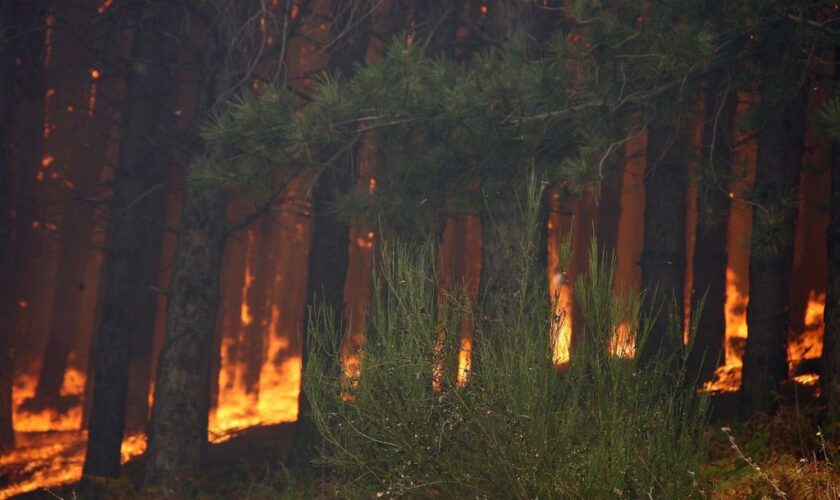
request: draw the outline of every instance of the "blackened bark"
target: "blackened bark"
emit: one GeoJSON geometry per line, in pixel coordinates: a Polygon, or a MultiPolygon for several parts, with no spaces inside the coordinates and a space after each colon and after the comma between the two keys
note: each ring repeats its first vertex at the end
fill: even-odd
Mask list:
{"type": "MultiPolygon", "coordinates": [[[[835,137],[832,149],[831,192],[829,212],[829,225],[827,229],[828,261],[828,274],[825,307],[825,324],[821,376],[820,383],[821,397],[830,412],[835,415],[840,414],[840,137],[835,137]]],[[[835,85],[840,85],[840,47],[835,52],[835,85]]]]}
{"type": "MultiPolygon", "coordinates": [[[[312,224],[309,254],[303,329],[302,362],[304,372],[311,354],[318,355],[321,365],[337,376],[341,373],[338,354],[315,349],[309,337],[310,321],[321,307],[335,318],[335,330],[329,333],[331,338],[323,343],[339,347],[344,334],[344,290],[349,262],[349,224],[335,209],[337,200],[351,190],[358,174],[358,148],[352,148],[338,163],[336,168],[326,171],[317,178],[312,189],[312,224]]],[[[331,28],[334,37],[346,32],[346,38],[333,44],[334,50],[329,56],[328,66],[347,78],[351,77],[357,65],[364,61],[371,32],[369,10],[371,6],[364,2],[360,10],[361,18],[355,18],[347,12],[334,18],[331,28]]],[[[299,397],[298,423],[296,427],[296,440],[287,461],[295,467],[306,467],[315,455],[319,441],[318,432],[310,414],[311,408],[306,392],[306,387],[302,387],[299,397]]]]}
{"type": "Polygon", "coordinates": [[[774,394],[787,375],[787,342],[789,315],[790,283],[795,234],[796,206],[804,144],[805,120],[805,85],[800,81],[805,73],[801,55],[792,51],[783,35],[784,27],[768,35],[761,58],[761,123],[758,133],[756,177],[753,198],[756,204],[753,210],[753,233],[750,256],[750,298],[747,310],[748,335],[743,364],[743,380],[741,388],[741,411],[747,416],[760,412],[771,413],[775,407],[774,394]]]}
{"type": "Polygon", "coordinates": [[[219,297],[220,274],[226,229],[226,197],[223,192],[211,189],[199,189],[189,184],[185,195],[180,233],[167,313],[166,333],[159,357],[152,415],[149,431],[149,449],[145,474],[145,484],[164,497],[181,495],[203,459],[207,441],[211,357],[219,297]]]}
{"type": "MultiPolygon", "coordinates": [[[[211,370],[220,292],[222,261],[227,233],[227,194],[224,189],[187,183],[185,191],[174,268],[170,286],[165,333],[158,360],[152,413],[149,427],[147,459],[143,482],[151,494],[166,498],[190,496],[191,482],[203,461],[207,445],[208,421],[211,397],[211,370]]],[[[202,102],[197,113],[198,122],[220,109],[220,95],[235,94],[239,89],[237,82],[247,82],[240,76],[251,69],[234,41],[258,28],[248,22],[256,19],[253,12],[259,12],[259,3],[249,1],[221,3],[197,1],[188,3],[195,9],[207,8],[206,17],[219,21],[205,28],[207,36],[201,39],[200,61],[202,102]]]]}
{"type": "MultiPolygon", "coordinates": [[[[13,209],[11,201],[11,182],[9,141],[11,118],[11,78],[13,59],[11,47],[13,2],[7,1],[0,8],[0,263],[5,271],[10,246],[13,221],[11,214],[13,209]]],[[[12,343],[13,332],[8,327],[9,323],[3,322],[0,326],[0,452],[13,448],[15,444],[12,416],[12,393],[14,366],[14,359],[12,343]]],[[[3,280],[3,287],[9,286],[9,281],[3,280]]],[[[3,274],[0,278],[6,278],[3,274]]]]}
{"type": "MultiPolygon", "coordinates": [[[[642,287],[649,292],[645,297],[645,312],[651,317],[652,325],[649,336],[642,350],[642,357],[648,361],[659,353],[667,357],[679,347],[684,315],[683,308],[684,298],[686,251],[686,198],[688,187],[688,169],[690,142],[689,128],[683,118],[659,118],[650,125],[648,136],[647,165],[644,181],[645,191],[644,224],[644,244],[641,259],[642,287]]],[[[671,96],[670,102],[660,102],[660,106],[675,106],[676,96],[671,96]]]]}
{"type": "Polygon", "coordinates": [[[135,32],[128,75],[118,162],[113,183],[113,196],[103,266],[103,292],[100,323],[95,345],[93,374],[94,384],[84,475],[117,477],[120,471],[120,447],[125,429],[140,430],[145,428],[151,356],[157,301],[156,285],[158,281],[167,191],[165,187],[169,159],[161,144],[172,105],[171,92],[175,85],[172,36],[174,14],[163,4],[146,5],[144,22],[135,32]],[[134,356],[147,366],[135,374],[143,378],[134,382],[137,388],[129,393],[129,366],[134,356]]]}
{"type": "Polygon", "coordinates": [[[696,311],[705,296],[689,361],[690,376],[698,376],[699,381],[710,380],[722,358],[726,330],[725,315],[728,220],[730,201],[727,188],[732,166],[732,141],[737,100],[737,94],[730,86],[727,73],[720,69],[710,75],[704,97],[705,101],[701,173],[698,187],[697,208],[698,215],[693,266],[695,270],[692,287],[692,311],[696,311]]]}

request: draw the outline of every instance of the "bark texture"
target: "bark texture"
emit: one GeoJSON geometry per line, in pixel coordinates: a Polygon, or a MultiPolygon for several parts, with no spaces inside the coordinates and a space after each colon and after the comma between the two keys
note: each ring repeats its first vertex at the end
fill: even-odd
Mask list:
{"type": "Polygon", "coordinates": [[[732,165],[732,141],[737,100],[737,93],[730,88],[728,76],[724,70],[718,70],[711,74],[707,82],[703,129],[703,148],[701,160],[697,202],[698,215],[693,265],[695,271],[692,286],[692,311],[696,311],[703,299],[703,305],[689,359],[690,376],[697,376],[700,381],[710,380],[722,359],[726,328],[725,317],[727,253],[727,239],[729,212],[728,184],[732,165]]]}
{"type": "MultiPolygon", "coordinates": [[[[832,150],[831,191],[829,213],[829,225],[827,229],[828,261],[828,277],[826,291],[825,314],[825,324],[821,378],[821,396],[829,411],[835,415],[840,414],[840,138],[835,138],[832,150]]],[[[840,47],[835,52],[835,85],[840,85],[840,47]]]]}
{"type": "Polygon", "coordinates": [[[158,281],[166,202],[166,180],[169,161],[162,144],[172,106],[171,91],[175,85],[172,36],[174,13],[163,4],[148,3],[143,13],[147,16],[134,35],[127,85],[118,163],[113,184],[113,196],[104,259],[101,316],[93,357],[93,397],[84,470],[85,475],[117,477],[120,471],[120,447],[125,429],[141,430],[145,428],[151,356],[157,301],[156,285],[158,281]],[[134,356],[147,366],[139,372],[142,379],[135,381],[137,389],[129,392],[129,366],[134,356]],[[133,410],[126,421],[127,407],[133,410]]]}
{"type": "Polygon", "coordinates": [[[747,310],[747,322],[749,331],[743,363],[743,380],[741,388],[741,411],[746,416],[761,412],[770,414],[775,408],[774,396],[781,381],[787,377],[787,344],[789,317],[790,285],[797,211],[796,205],[804,147],[806,87],[801,80],[806,71],[802,63],[803,57],[785,45],[784,26],[779,26],[780,32],[768,36],[761,56],[761,124],[759,130],[753,217],[753,233],[750,256],[750,298],[747,310]]]}
{"type": "Polygon", "coordinates": [[[155,400],[149,432],[149,449],[145,474],[145,483],[165,498],[180,495],[202,462],[207,441],[211,355],[219,297],[220,272],[225,238],[225,193],[212,190],[199,190],[189,185],[185,195],[175,268],[171,282],[165,337],[159,357],[155,391],[155,400]]]}
{"type": "MultiPolygon", "coordinates": [[[[688,168],[690,145],[689,129],[683,118],[664,118],[654,121],[649,128],[647,152],[647,165],[644,181],[645,193],[643,250],[641,255],[642,289],[649,291],[645,298],[645,312],[652,318],[652,328],[642,351],[642,357],[649,360],[659,354],[668,355],[679,347],[684,315],[683,311],[686,261],[686,198],[688,187],[688,168]]],[[[673,102],[662,102],[661,106],[674,106],[673,102]]]]}
{"type": "MultiPolygon", "coordinates": [[[[186,183],[174,268],[171,280],[164,338],[158,360],[153,406],[148,435],[148,448],[144,484],[151,494],[165,498],[191,497],[191,482],[203,462],[207,445],[208,419],[211,397],[211,371],[217,315],[220,299],[221,270],[226,236],[227,194],[223,189],[186,183]]],[[[199,122],[211,113],[220,111],[220,96],[231,96],[240,90],[239,83],[249,81],[241,76],[250,70],[250,62],[233,40],[247,39],[247,35],[256,32],[260,3],[249,1],[231,3],[195,0],[187,3],[195,9],[204,10],[207,18],[220,20],[187,35],[205,34],[198,43],[200,58],[197,62],[202,69],[201,98],[197,116],[199,122]]]]}

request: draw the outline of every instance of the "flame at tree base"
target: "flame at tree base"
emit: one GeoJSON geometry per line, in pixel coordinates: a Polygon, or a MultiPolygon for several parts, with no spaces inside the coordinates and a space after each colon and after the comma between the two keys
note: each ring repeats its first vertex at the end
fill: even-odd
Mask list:
{"type": "MultiPolygon", "coordinates": [[[[748,298],[742,297],[734,283],[734,277],[731,270],[727,272],[726,327],[725,363],[716,370],[714,379],[704,384],[703,389],[709,392],[735,392],[739,390],[742,382],[743,355],[747,337],[746,310],[748,298]]],[[[809,297],[804,320],[805,330],[790,340],[788,344],[788,367],[792,380],[803,385],[816,387],[819,383],[819,375],[815,373],[797,373],[798,368],[808,361],[813,361],[822,357],[822,339],[824,328],[823,317],[825,305],[825,294],[811,291],[809,297]]]]}
{"type": "MultiPolygon", "coordinates": [[[[0,499],[45,488],[52,488],[81,480],[88,432],[81,430],[85,376],[78,369],[70,368],[65,375],[61,396],[74,404],[62,412],[49,408],[34,412],[24,411],[25,403],[34,396],[38,378],[27,374],[20,374],[15,381],[14,393],[16,449],[0,456],[0,470],[6,484],[0,486],[0,499]]],[[[243,429],[259,425],[270,425],[297,420],[301,372],[301,357],[290,355],[277,366],[266,363],[262,371],[259,398],[255,401],[240,390],[227,391],[220,397],[219,406],[211,416],[208,440],[212,443],[225,442],[243,429]]],[[[121,448],[121,462],[125,463],[146,451],[147,442],[145,434],[134,434],[124,437],[121,448]]],[[[275,351],[285,346],[273,343],[270,347],[275,351]]],[[[36,369],[27,373],[37,373],[36,369]]]]}

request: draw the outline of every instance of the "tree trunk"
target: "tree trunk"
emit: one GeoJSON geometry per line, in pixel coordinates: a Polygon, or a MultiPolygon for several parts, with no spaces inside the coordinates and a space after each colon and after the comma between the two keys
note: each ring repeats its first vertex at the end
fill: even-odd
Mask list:
{"type": "Polygon", "coordinates": [[[271,320],[271,292],[274,286],[275,269],[273,256],[274,252],[274,234],[278,227],[270,213],[262,216],[255,228],[256,236],[256,246],[251,264],[253,271],[254,280],[248,290],[246,299],[251,317],[251,322],[244,328],[240,361],[244,365],[243,374],[243,382],[246,392],[253,398],[254,402],[258,401],[261,370],[265,360],[268,331],[271,320]]]}
{"type": "MultiPolygon", "coordinates": [[[[498,312],[497,306],[521,291],[522,269],[517,269],[516,246],[521,244],[522,228],[525,222],[522,218],[526,193],[525,188],[526,182],[524,169],[510,169],[519,172],[518,178],[495,181],[492,186],[486,185],[483,193],[485,204],[481,217],[483,241],[479,299],[484,310],[498,312]]],[[[535,6],[513,0],[495,0],[488,3],[487,35],[499,44],[513,39],[533,33],[536,26],[535,6]]],[[[541,240],[545,243],[547,236],[546,220],[541,220],[539,228],[526,228],[539,231],[541,240]]],[[[541,210],[547,217],[547,209],[541,210]]],[[[546,200],[541,200],[542,205],[546,205],[546,200]]]]}
{"type": "Polygon", "coordinates": [[[234,233],[227,238],[224,253],[225,257],[223,265],[221,281],[221,294],[219,314],[217,318],[217,329],[214,340],[213,357],[211,368],[211,411],[218,406],[220,392],[229,389],[235,375],[235,364],[231,363],[223,367],[223,360],[237,360],[238,333],[241,325],[241,307],[243,296],[244,271],[248,257],[247,243],[242,241],[244,230],[238,234],[234,233]],[[221,370],[226,370],[225,375],[228,387],[219,387],[221,370]]]}
{"type": "Polygon", "coordinates": [[[173,15],[162,3],[144,12],[149,16],[134,36],[127,86],[118,163],[113,184],[113,195],[104,260],[102,312],[95,346],[93,375],[94,385],[84,475],[118,477],[120,470],[120,447],[125,429],[145,429],[151,356],[157,300],[156,286],[158,281],[167,191],[165,187],[170,158],[164,153],[161,143],[172,104],[171,91],[175,84],[172,65],[175,48],[167,35],[172,27],[173,15]],[[147,367],[137,373],[143,379],[135,381],[136,389],[129,392],[129,369],[131,360],[136,357],[147,367]]]}
{"type": "MultiPolygon", "coordinates": [[[[26,408],[38,411],[48,406],[62,412],[78,402],[61,396],[61,391],[70,353],[76,351],[80,329],[80,311],[87,296],[97,289],[92,283],[86,282],[87,267],[93,256],[93,233],[98,219],[96,200],[100,194],[102,174],[105,168],[110,128],[114,125],[108,114],[102,111],[101,106],[89,115],[79,112],[74,113],[75,117],[68,117],[66,145],[73,145],[65,153],[66,165],[72,169],[67,181],[74,187],[62,188],[61,197],[67,206],[60,222],[59,263],[51,311],[52,321],[34,396],[25,403],[26,408]]],[[[71,82],[70,92],[77,91],[79,97],[87,96],[91,85],[86,79],[71,82]]]]}
{"type": "Polygon", "coordinates": [[[692,311],[696,311],[700,304],[701,299],[705,297],[689,359],[690,376],[697,376],[700,382],[710,380],[722,359],[726,328],[725,317],[728,221],[730,200],[728,196],[728,186],[732,164],[732,141],[737,100],[737,93],[730,88],[728,76],[724,70],[717,70],[709,77],[705,94],[702,161],[697,201],[698,216],[694,257],[694,275],[692,287],[692,311]]]}
{"type": "MultiPolygon", "coordinates": [[[[345,328],[343,317],[345,306],[344,291],[349,262],[349,224],[335,212],[334,207],[338,198],[350,191],[357,177],[358,148],[353,148],[338,164],[337,168],[328,170],[317,178],[312,189],[312,224],[309,254],[303,329],[302,362],[304,372],[310,356],[311,344],[309,337],[310,320],[319,307],[325,309],[335,320],[335,330],[329,333],[331,338],[326,344],[340,347],[345,328]]],[[[328,62],[329,68],[339,71],[343,77],[350,78],[357,64],[363,63],[371,34],[370,15],[370,5],[366,3],[359,10],[362,19],[353,19],[350,11],[333,19],[331,30],[334,37],[352,28],[339,43],[334,44],[328,62]]],[[[295,442],[287,461],[295,467],[307,466],[315,455],[319,441],[317,430],[310,414],[310,405],[306,392],[306,387],[302,387],[299,397],[298,421],[295,442]]],[[[312,351],[322,354],[320,362],[331,373],[340,374],[340,360],[326,352],[312,351]]]]}
{"type": "MultiPolygon", "coordinates": [[[[11,194],[11,167],[9,146],[11,118],[11,76],[13,63],[12,44],[13,23],[12,12],[13,3],[7,0],[0,8],[0,265],[3,271],[9,268],[5,265],[9,256],[13,224],[11,194]]],[[[14,441],[12,395],[14,364],[14,356],[12,344],[13,334],[10,328],[11,324],[4,321],[0,326],[0,451],[5,451],[14,447],[14,441]]],[[[10,316],[11,311],[4,311],[2,315],[4,319],[10,316]]],[[[9,286],[10,281],[3,279],[4,287],[9,286]]],[[[0,278],[7,278],[3,272],[0,278]]],[[[3,306],[7,305],[5,300],[3,306]]]]}
{"type": "MultiPolygon", "coordinates": [[[[840,137],[833,137],[834,143],[832,148],[831,193],[829,212],[829,225],[827,229],[828,261],[828,275],[825,306],[825,324],[820,389],[821,387],[821,397],[832,415],[840,414],[840,137]]],[[[840,85],[840,47],[835,52],[835,86],[840,85]]]]}
{"type": "MultiPolygon", "coordinates": [[[[9,147],[0,151],[0,168],[4,174],[12,174],[11,170],[4,169],[17,167],[16,175],[0,175],[0,203],[4,217],[14,208],[14,217],[2,218],[6,236],[0,243],[0,281],[3,285],[0,291],[0,449],[12,442],[12,391],[15,366],[15,339],[27,334],[24,330],[25,305],[30,304],[33,291],[30,276],[34,264],[33,211],[33,193],[36,173],[32,166],[41,163],[44,99],[43,62],[44,12],[36,5],[27,5],[20,2],[5,2],[2,17],[8,23],[11,8],[11,30],[3,47],[11,52],[0,57],[10,65],[12,59],[5,59],[12,53],[20,62],[17,68],[7,67],[8,71],[13,71],[19,88],[0,90],[0,96],[14,97],[15,101],[0,101],[0,128],[7,127],[0,135],[9,147]]],[[[0,85],[12,83],[4,78],[0,85]]]]}
{"type": "Polygon", "coordinates": [[[51,17],[79,30],[72,44],[51,44],[52,61],[46,72],[51,96],[45,113],[51,116],[49,126],[44,129],[45,152],[54,155],[55,165],[43,164],[39,174],[50,179],[48,190],[62,208],[58,226],[59,236],[56,278],[52,294],[40,292],[51,300],[45,314],[51,321],[35,394],[26,404],[26,409],[39,410],[49,406],[64,412],[79,401],[60,395],[71,352],[77,354],[82,324],[91,321],[97,297],[97,283],[85,282],[90,277],[86,270],[94,255],[94,229],[98,221],[103,177],[111,144],[114,116],[107,100],[98,97],[103,90],[110,89],[116,79],[100,80],[103,64],[120,52],[118,32],[111,23],[94,23],[97,1],[87,0],[74,6],[59,2],[54,5],[51,17]],[[99,51],[98,43],[106,48],[99,51]]]}
{"type": "MultiPolygon", "coordinates": [[[[211,371],[216,323],[219,304],[222,263],[227,232],[227,194],[224,189],[187,183],[185,191],[176,255],[169,293],[165,333],[158,361],[152,413],[149,427],[147,459],[143,482],[152,494],[164,497],[189,496],[190,479],[194,477],[203,461],[207,445],[208,423],[211,394],[211,371]]],[[[255,2],[240,2],[217,5],[211,2],[190,2],[195,7],[205,7],[218,10],[206,13],[208,18],[221,19],[220,23],[205,28],[207,36],[202,38],[201,63],[202,75],[201,88],[202,98],[196,121],[203,119],[210,113],[217,111],[219,96],[226,92],[236,92],[239,88],[230,86],[239,80],[248,61],[240,51],[230,51],[234,40],[253,27],[247,22],[260,7],[255,2]]]]}
{"type": "MultiPolygon", "coordinates": [[[[667,356],[679,347],[684,316],[683,312],[686,258],[686,199],[688,188],[688,171],[690,135],[686,121],[684,117],[674,120],[662,119],[650,124],[647,151],[647,166],[645,174],[644,243],[641,259],[642,287],[646,291],[645,310],[652,320],[652,328],[642,351],[642,358],[649,360],[660,353],[667,356]]],[[[675,95],[671,99],[658,101],[659,106],[677,106],[675,95]]]]}
{"type": "Polygon", "coordinates": [[[792,202],[797,197],[804,146],[806,86],[799,81],[806,70],[800,60],[804,57],[785,45],[784,26],[778,26],[780,31],[769,32],[761,59],[761,125],[758,132],[758,144],[750,263],[750,295],[747,311],[748,336],[743,363],[743,380],[741,388],[741,409],[745,417],[760,412],[771,413],[775,408],[774,394],[787,375],[787,359],[786,352],[789,320],[790,280],[795,234],[796,204],[792,202]]]}
{"type": "Polygon", "coordinates": [[[219,297],[220,272],[225,238],[226,195],[222,192],[188,185],[185,195],[175,268],[171,283],[165,337],[159,358],[152,416],[149,432],[149,447],[144,484],[157,489],[162,496],[172,496],[185,488],[202,461],[207,441],[211,355],[219,297]]]}
{"type": "MultiPolygon", "coordinates": [[[[621,209],[620,202],[623,185],[623,167],[609,172],[601,182],[597,217],[596,234],[599,247],[612,254],[616,253],[618,241],[618,229],[621,209]]],[[[625,153],[621,152],[617,157],[623,157],[625,153]]]]}

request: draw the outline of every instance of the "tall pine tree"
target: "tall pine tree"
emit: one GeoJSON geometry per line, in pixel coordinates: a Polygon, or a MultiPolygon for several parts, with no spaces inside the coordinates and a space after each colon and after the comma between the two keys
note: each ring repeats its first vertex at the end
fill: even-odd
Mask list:
{"type": "Polygon", "coordinates": [[[795,44],[790,21],[783,20],[767,23],[759,41],[759,81],[761,102],[759,115],[756,178],[753,194],[753,231],[750,249],[750,298],[747,310],[748,337],[743,363],[743,380],[741,390],[741,410],[747,416],[758,412],[771,413],[776,406],[775,395],[781,381],[787,377],[787,344],[789,317],[790,283],[800,171],[804,149],[806,72],[805,57],[795,44]]]}
{"type": "MultiPolygon", "coordinates": [[[[159,272],[167,187],[167,171],[171,158],[163,145],[166,141],[167,126],[174,111],[173,91],[176,87],[175,57],[177,53],[176,32],[178,26],[177,9],[162,3],[146,1],[134,4],[120,15],[139,20],[133,28],[132,45],[122,118],[119,154],[114,180],[103,268],[101,317],[92,358],[95,365],[90,372],[94,380],[84,475],[117,477],[120,471],[120,449],[125,429],[128,398],[130,361],[134,353],[150,353],[154,331],[157,300],[156,284],[159,272]]],[[[147,376],[140,395],[140,415],[135,417],[134,427],[144,428],[149,380],[147,376]]],[[[150,354],[144,361],[151,364],[150,354]]]]}
{"type": "MultiPolygon", "coordinates": [[[[835,98],[823,112],[823,117],[827,122],[833,141],[831,159],[831,183],[829,213],[829,225],[827,229],[828,261],[828,276],[826,290],[824,338],[821,377],[821,397],[832,414],[840,414],[840,98],[835,98]]],[[[840,46],[835,51],[835,61],[834,68],[835,86],[840,86],[840,46]]]]}

